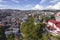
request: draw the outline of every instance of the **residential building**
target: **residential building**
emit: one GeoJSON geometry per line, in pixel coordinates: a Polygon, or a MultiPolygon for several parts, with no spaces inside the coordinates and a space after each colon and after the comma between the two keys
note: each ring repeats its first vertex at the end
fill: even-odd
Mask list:
{"type": "Polygon", "coordinates": [[[56,21],[59,21],[60,23],[60,12],[59,12],[57,13],[56,13],[55,17],[56,21]]]}
{"type": "Polygon", "coordinates": [[[47,27],[46,28],[48,32],[50,32],[53,36],[57,36],[56,35],[60,36],[60,22],[53,20],[49,20],[46,25],[47,27]]]}

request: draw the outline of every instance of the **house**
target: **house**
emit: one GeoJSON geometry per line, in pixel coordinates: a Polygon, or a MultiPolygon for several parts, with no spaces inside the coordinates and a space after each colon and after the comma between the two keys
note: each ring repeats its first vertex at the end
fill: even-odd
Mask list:
{"type": "Polygon", "coordinates": [[[25,22],[29,19],[27,18],[22,18],[22,21],[25,22]]]}
{"type": "Polygon", "coordinates": [[[59,12],[55,14],[55,19],[57,20],[49,20],[46,24],[46,28],[48,32],[49,32],[54,36],[58,35],[59,37],[60,35],[60,12],[59,12]]]}
{"type": "Polygon", "coordinates": [[[55,14],[55,18],[57,22],[58,20],[60,23],[60,12],[59,12],[55,14]]]}
{"type": "Polygon", "coordinates": [[[60,22],[59,22],[55,20],[49,20],[46,25],[46,28],[48,32],[49,32],[54,36],[58,35],[59,37],[60,35],[60,22]]]}

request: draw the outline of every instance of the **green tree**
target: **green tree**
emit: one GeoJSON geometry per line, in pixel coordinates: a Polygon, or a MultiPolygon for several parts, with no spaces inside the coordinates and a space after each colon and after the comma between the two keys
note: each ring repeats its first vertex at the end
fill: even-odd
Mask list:
{"type": "Polygon", "coordinates": [[[55,16],[53,15],[51,15],[50,19],[54,19],[55,21],[55,16]]]}
{"type": "Polygon", "coordinates": [[[42,40],[48,40],[48,38],[45,33],[42,33],[42,37],[43,35],[42,40]]]}
{"type": "Polygon", "coordinates": [[[9,25],[8,24],[4,26],[3,24],[1,25],[0,26],[0,40],[6,40],[5,30],[9,28],[11,26],[9,25]]]}
{"type": "Polygon", "coordinates": [[[7,40],[14,40],[14,34],[12,32],[9,36],[8,34],[7,40]]]}
{"type": "Polygon", "coordinates": [[[50,18],[46,16],[42,18],[44,19],[43,20],[47,21],[46,22],[51,19],[52,18],[50,18]]]}
{"type": "Polygon", "coordinates": [[[27,22],[23,22],[22,24],[21,31],[23,35],[24,33],[23,40],[42,40],[43,38],[43,34],[41,33],[44,33],[43,28],[45,25],[43,23],[39,23],[35,25],[34,23],[34,19],[31,17],[29,17],[27,22]]]}

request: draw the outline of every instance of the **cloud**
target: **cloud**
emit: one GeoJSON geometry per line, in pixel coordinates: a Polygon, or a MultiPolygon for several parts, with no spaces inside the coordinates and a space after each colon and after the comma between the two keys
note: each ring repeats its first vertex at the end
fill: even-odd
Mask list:
{"type": "Polygon", "coordinates": [[[4,2],[4,0],[0,0],[0,2],[4,2]]]}
{"type": "Polygon", "coordinates": [[[41,5],[37,4],[38,5],[34,5],[36,6],[31,9],[35,10],[42,10],[43,8],[41,5]]]}
{"type": "Polygon", "coordinates": [[[11,0],[14,1],[12,2],[19,3],[19,0],[11,0]]]}
{"type": "Polygon", "coordinates": [[[52,9],[53,6],[50,5],[45,8],[43,9],[52,9]]]}
{"type": "Polygon", "coordinates": [[[0,5],[0,9],[7,9],[8,8],[7,5],[1,4],[0,5]]]}
{"type": "Polygon", "coordinates": [[[59,2],[52,7],[52,8],[56,9],[60,9],[60,2],[59,2]]]}
{"type": "Polygon", "coordinates": [[[29,10],[27,9],[38,10],[49,9],[58,9],[59,11],[60,7],[60,2],[55,3],[57,4],[51,5],[45,6],[45,7],[39,4],[37,4],[34,6],[30,4],[29,4],[24,7],[19,6],[19,5],[14,7],[10,5],[4,4],[0,4],[0,9],[22,9],[20,10],[25,9],[29,10]]]}
{"type": "Polygon", "coordinates": [[[3,2],[3,0],[0,0],[0,2],[3,2]]]}
{"type": "Polygon", "coordinates": [[[46,1],[47,0],[41,0],[40,3],[42,3],[46,1]]]}
{"type": "Polygon", "coordinates": [[[60,7],[60,2],[59,2],[54,5],[47,6],[46,9],[58,9],[59,11],[60,7]]]}
{"type": "Polygon", "coordinates": [[[52,0],[49,2],[54,3],[55,3],[59,1],[60,0],[52,0]]]}
{"type": "Polygon", "coordinates": [[[5,5],[0,4],[0,7],[4,7],[5,5]]]}
{"type": "Polygon", "coordinates": [[[11,6],[4,4],[0,4],[0,9],[6,9],[13,8],[11,6]]]}
{"type": "Polygon", "coordinates": [[[59,2],[54,5],[50,5],[45,7],[41,5],[38,4],[33,7],[32,9],[37,10],[49,9],[51,9],[60,10],[60,2],[59,2]]]}
{"type": "Polygon", "coordinates": [[[13,7],[13,6],[8,5],[4,4],[0,4],[0,9],[20,9],[20,7],[18,6],[13,7]]]}
{"type": "Polygon", "coordinates": [[[33,5],[29,4],[24,7],[31,7],[33,5]]]}

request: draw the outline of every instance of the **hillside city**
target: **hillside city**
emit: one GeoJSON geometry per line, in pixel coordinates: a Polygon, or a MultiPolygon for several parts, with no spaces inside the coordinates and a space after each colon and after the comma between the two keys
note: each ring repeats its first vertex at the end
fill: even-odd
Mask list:
{"type": "Polygon", "coordinates": [[[0,9],[0,40],[3,40],[1,39],[6,40],[60,40],[60,10],[19,10],[5,9],[0,9]]]}

